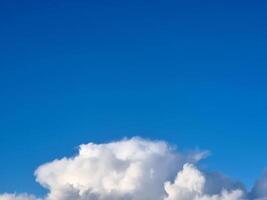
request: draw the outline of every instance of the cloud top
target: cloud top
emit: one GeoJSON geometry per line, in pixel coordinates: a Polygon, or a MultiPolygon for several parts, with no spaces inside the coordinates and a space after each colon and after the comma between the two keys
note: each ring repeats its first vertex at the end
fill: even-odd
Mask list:
{"type": "Polygon", "coordinates": [[[166,200],[239,200],[243,199],[244,194],[242,190],[239,189],[227,191],[223,187],[220,193],[211,195],[205,193],[206,181],[205,175],[201,172],[195,167],[191,164],[185,164],[182,170],[178,173],[174,183],[166,182],[165,185],[165,190],[167,194],[167,197],[163,199],[166,200]]]}
{"type": "Polygon", "coordinates": [[[263,176],[255,185],[251,193],[247,193],[242,184],[234,181],[218,173],[208,173],[200,171],[197,167],[197,162],[206,156],[208,152],[202,151],[185,154],[177,152],[172,146],[163,141],[152,141],[139,138],[132,138],[104,144],[94,144],[92,143],[80,145],[78,154],[72,157],[68,158],[57,159],[42,165],[35,171],[36,181],[49,191],[47,195],[41,199],[39,199],[32,195],[22,194],[4,194],[0,195],[0,200],[241,200],[249,199],[258,200],[267,200],[266,185],[267,177],[263,176]]]}

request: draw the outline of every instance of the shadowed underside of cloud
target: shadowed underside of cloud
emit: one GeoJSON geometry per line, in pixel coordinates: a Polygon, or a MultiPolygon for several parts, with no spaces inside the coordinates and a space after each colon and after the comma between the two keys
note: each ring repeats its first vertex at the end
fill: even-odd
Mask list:
{"type": "Polygon", "coordinates": [[[41,165],[35,172],[37,182],[49,191],[45,197],[40,198],[27,194],[4,194],[0,195],[0,200],[267,200],[267,174],[261,177],[255,184],[251,192],[247,192],[242,184],[218,173],[209,173],[200,171],[197,167],[197,162],[207,156],[207,152],[203,151],[195,152],[186,154],[177,152],[173,147],[162,141],[152,141],[139,138],[133,138],[105,144],[95,144],[91,143],[80,146],[78,154],[70,158],[64,158],[41,165]]]}

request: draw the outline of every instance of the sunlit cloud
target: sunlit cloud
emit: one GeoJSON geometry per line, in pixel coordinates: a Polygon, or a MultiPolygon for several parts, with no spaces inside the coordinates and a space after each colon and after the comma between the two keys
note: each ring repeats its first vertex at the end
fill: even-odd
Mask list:
{"type": "Polygon", "coordinates": [[[191,153],[186,153],[178,152],[174,147],[163,141],[152,141],[136,137],[134,138],[102,144],[96,144],[92,143],[80,145],[78,154],[68,158],[61,158],[44,164],[37,168],[35,172],[36,180],[40,185],[48,190],[48,194],[41,198],[26,194],[4,194],[0,195],[0,200],[267,200],[267,175],[262,176],[256,183],[251,192],[247,191],[242,183],[233,180],[219,173],[211,173],[200,170],[197,163],[208,155],[208,151],[195,151],[191,153]]]}

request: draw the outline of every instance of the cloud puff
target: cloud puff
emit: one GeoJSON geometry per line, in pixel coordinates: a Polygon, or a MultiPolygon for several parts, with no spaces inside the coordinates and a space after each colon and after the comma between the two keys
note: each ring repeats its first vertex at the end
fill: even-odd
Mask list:
{"type": "Polygon", "coordinates": [[[173,184],[169,182],[165,182],[165,190],[167,194],[167,197],[163,199],[166,200],[239,200],[243,199],[244,193],[243,191],[239,189],[228,191],[224,189],[218,194],[208,195],[210,194],[205,193],[206,181],[205,175],[192,165],[190,164],[185,164],[182,170],[178,173],[176,178],[173,184]]]}
{"type": "Polygon", "coordinates": [[[50,190],[48,197],[49,200],[69,200],[71,195],[78,199],[89,199],[93,198],[100,199],[152,199],[156,200],[161,198],[164,194],[163,183],[176,174],[186,162],[195,162],[204,156],[203,152],[197,152],[186,155],[177,153],[168,145],[164,142],[158,142],[145,140],[138,138],[97,145],[92,143],[80,146],[79,154],[72,158],[65,158],[48,163],[41,166],[35,172],[37,181],[44,187],[50,190]]]}
{"type": "Polygon", "coordinates": [[[139,138],[133,138],[128,140],[124,140],[103,144],[94,144],[92,143],[80,145],[78,154],[70,158],[64,158],[52,161],[42,165],[35,171],[36,181],[43,187],[48,189],[48,193],[43,199],[38,199],[31,195],[23,194],[19,195],[11,194],[6,194],[0,195],[0,200],[243,200],[247,199],[260,200],[267,200],[266,186],[267,177],[263,176],[255,185],[251,193],[248,194],[242,184],[232,180],[218,173],[208,173],[200,171],[196,166],[198,161],[206,157],[207,152],[203,151],[195,152],[186,154],[177,152],[173,147],[162,141],[152,141],[139,138]]]}

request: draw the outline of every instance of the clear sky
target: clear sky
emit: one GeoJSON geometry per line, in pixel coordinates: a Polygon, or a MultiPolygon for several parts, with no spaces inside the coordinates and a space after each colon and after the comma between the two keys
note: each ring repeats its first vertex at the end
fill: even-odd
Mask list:
{"type": "Polygon", "coordinates": [[[33,171],[41,164],[56,158],[73,154],[79,144],[90,142],[104,142],[137,135],[148,138],[165,140],[184,150],[197,148],[210,150],[212,154],[204,163],[211,170],[218,170],[230,176],[242,180],[249,186],[267,165],[267,122],[267,56],[267,1],[213,1],[178,1],[154,1],[139,0],[127,1],[123,0],[111,1],[104,0],[76,1],[31,0],[27,1],[0,0],[0,165],[0,192],[27,192],[40,194],[44,192],[34,180],[33,171]]]}

